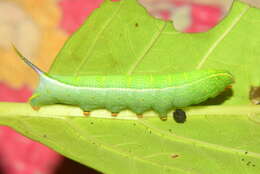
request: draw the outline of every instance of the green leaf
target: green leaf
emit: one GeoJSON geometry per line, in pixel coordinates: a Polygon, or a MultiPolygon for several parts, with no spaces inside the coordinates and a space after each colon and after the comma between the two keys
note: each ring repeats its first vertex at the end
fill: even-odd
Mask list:
{"type": "Polygon", "coordinates": [[[171,23],[155,19],[147,14],[144,8],[137,4],[135,0],[124,0],[116,3],[108,1],[89,18],[81,29],[71,37],[59,54],[49,73],[64,75],[108,74],[164,74],[197,69],[206,68],[226,69],[232,72],[235,76],[236,82],[233,88],[233,97],[225,101],[225,104],[244,104],[249,103],[248,97],[249,87],[252,85],[260,85],[260,69],[259,67],[260,61],[259,57],[260,53],[259,45],[260,41],[259,33],[260,29],[260,13],[259,9],[251,8],[247,5],[236,1],[229,15],[218,26],[206,33],[194,34],[186,34],[178,32],[174,30],[171,23]]]}
{"type": "Polygon", "coordinates": [[[45,144],[66,156],[97,169],[105,173],[172,173],[176,174],[199,173],[216,173],[227,174],[234,173],[238,174],[251,173],[259,173],[260,167],[260,155],[259,151],[260,135],[260,107],[256,106],[214,106],[189,108],[187,114],[189,115],[188,120],[185,124],[178,124],[171,120],[165,122],[161,121],[156,117],[152,117],[136,120],[122,120],[114,118],[109,119],[95,118],[84,118],[80,109],[75,107],[57,106],[50,106],[42,108],[40,111],[33,111],[28,104],[0,103],[0,124],[11,126],[21,133],[45,144]],[[18,115],[16,110],[21,111],[18,115]]]}
{"type": "MultiPolygon", "coordinates": [[[[249,105],[249,89],[251,85],[260,85],[260,70],[259,66],[260,44],[260,11],[240,2],[235,2],[229,16],[216,27],[207,33],[193,34],[180,33],[174,30],[171,23],[158,20],[149,16],[143,7],[137,4],[136,0],[122,0],[118,2],[106,1],[67,42],[57,57],[50,71],[51,74],[68,75],[109,74],[165,74],[204,68],[226,69],[232,72],[237,80],[233,88],[233,95],[220,106],[199,106],[186,108],[188,119],[184,124],[177,124],[169,118],[167,122],[161,122],[153,112],[147,113],[144,119],[138,119],[132,112],[124,112],[116,119],[111,118],[110,113],[104,110],[94,111],[91,118],[83,118],[82,111],[78,108],[67,106],[53,106],[43,107],[39,112],[33,111],[28,104],[14,104],[4,103],[0,104],[0,124],[11,126],[23,134],[42,143],[71,158],[105,173],[172,173],[177,174],[200,173],[213,173],[230,174],[259,173],[260,169],[260,106],[249,105]]],[[[213,100],[212,104],[216,104],[216,100],[213,100]]]]}

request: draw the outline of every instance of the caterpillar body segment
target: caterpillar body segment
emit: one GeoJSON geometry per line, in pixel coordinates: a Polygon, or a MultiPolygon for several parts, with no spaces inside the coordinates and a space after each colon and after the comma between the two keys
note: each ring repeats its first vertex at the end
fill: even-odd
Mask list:
{"type": "Polygon", "coordinates": [[[85,115],[89,115],[89,112],[98,109],[108,109],[114,117],[122,110],[130,109],[140,117],[145,111],[153,110],[157,112],[161,119],[165,120],[167,113],[172,109],[185,107],[194,104],[198,104],[208,99],[216,96],[226,89],[231,84],[234,82],[233,76],[227,71],[223,70],[199,70],[187,72],[163,75],[122,75],[100,76],[80,76],[76,77],[72,76],[54,76],[43,72],[24,57],[16,50],[18,54],[24,61],[28,65],[35,70],[40,77],[39,85],[29,103],[34,107],[40,107],[45,105],[60,104],[65,104],[78,106],[83,110],[85,115]]]}

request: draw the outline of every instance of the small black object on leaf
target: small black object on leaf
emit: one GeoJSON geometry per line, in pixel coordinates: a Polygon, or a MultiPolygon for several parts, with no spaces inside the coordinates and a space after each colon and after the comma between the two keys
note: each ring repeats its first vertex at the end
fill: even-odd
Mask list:
{"type": "Polygon", "coordinates": [[[179,123],[184,123],[186,120],[186,113],[181,109],[176,109],[174,113],[173,112],[173,117],[176,122],[179,123]]]}

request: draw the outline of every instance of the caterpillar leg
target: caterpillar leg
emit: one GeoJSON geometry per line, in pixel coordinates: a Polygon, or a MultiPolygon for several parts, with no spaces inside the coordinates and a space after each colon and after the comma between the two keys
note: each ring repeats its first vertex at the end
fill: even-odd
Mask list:
{"type": "Polygon", "coordinates": [[[111,115],[113,117],[117,117],[118,115],[118,113],[116,113],[112,112],[111,115]]]}
{"type": "Polygon", "coordinates": [[[90,111],[83,111],[84,116],[88,117],[89,115],[90,117],[90,111]]]}
{"type": "Polygon", "coordinates": [[[144,106],[140,107],[142,105],[137,106],[139,107],[134,106],[132,106],[131,105],[130,110],[135,113],[138,118],[143,118],[143,113],[151,109],[149,108],[151,107],[148,107],[144,106]]]}
{"type": "Polygon", "coordinates": [[[232,85],[228,85],[225,89],[226,90],[232,89],[232,85]]]}
{"type": "Polygon", "coordinates": [[[143,114],[137,114],[138,119],[139,118],[143,118],[143,114]]]}
{"type": "Polygon", "coordinates": [[[96,108],[97,110],[96,106],[90,105],[81,105],[79,106],[80,108],[83,112],[84,116],[86,116],[86,117],[90,116],[91,111],[95,110],[96,108]]]}
{"type": "Polygon", "coordinates": [[[32,109],[36,111],[39,111],[40,109],[40,107],[38,106],[32,106],[32,109]]]}
{"type": "Polygon", "coordinates": [[[121,105],[111,105],[111,103],[106,105],[105,104],[105,109],[106,109],[111,112],[111,116],[113,117],[117,117],[120,111],[124,110],[126,107],[121,105]]]}
{"type": "Polygon", "coordinates": [[[158,105],[154,104],[152,108],[157,114],[158,112],[159,117],[162,121],[166,121],[167,119],[167,114],[172,107],[170,104],[166,105],[162,105],[161,103],[157,104],[158,105]]]}
{"type": "Polygon", "coordinates": [[[162,115],[164,116],[160,115],[159,117],[162,121],[166,121],[167,119],[167,115],[162,115]]]}
{"type": "Polygon", "coordinates": [[[163,121],[166,121],[167,119],[167,112],[166,111],[168,110],[164,109],[160,109],[154,108],[154,112],[155,111],[159,114],[159,118],[163,121]]]}

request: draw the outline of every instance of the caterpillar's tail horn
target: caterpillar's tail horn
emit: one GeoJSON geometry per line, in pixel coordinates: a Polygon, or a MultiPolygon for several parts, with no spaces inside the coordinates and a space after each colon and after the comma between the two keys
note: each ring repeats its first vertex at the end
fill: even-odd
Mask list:
{"type": "Polygon", "coordinates": [[[31,62],[25,57],[24,57],[18,49],[12,44],[13,47],[18,56],[29,66],[33,69],[36,73],[41,75],[45,73],[44,72],[31,62]]]}

